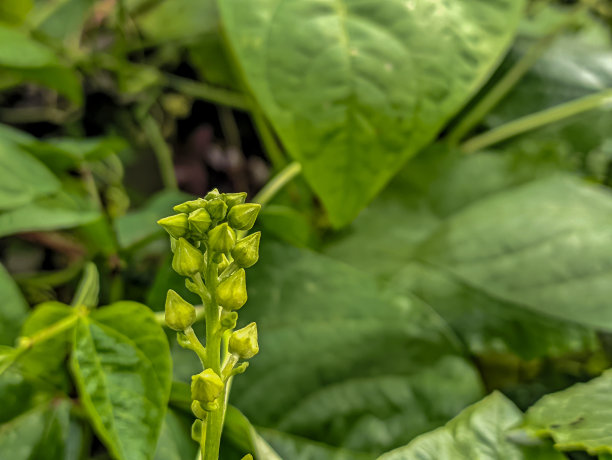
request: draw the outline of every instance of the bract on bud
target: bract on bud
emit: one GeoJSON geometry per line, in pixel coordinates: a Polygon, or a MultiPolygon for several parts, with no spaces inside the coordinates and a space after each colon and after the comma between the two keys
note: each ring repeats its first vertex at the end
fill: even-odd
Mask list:
{"type": "Polygon", "coordinates": [[[206,409],[216,402],[217,399],[221,394],[224,388],[224,384],[220,377],[211,369],[209,368],[196,375],[192,376],[191,391],[191,396],[192,400],[199,401],[203,406],[206,409]]]}
{"type": "Polygon", "coordinates": [[[226,223],[219,224],[209,232],[209,247],[213,252],[220,253],[229,253],[234,246],[236,241],[236,235],[234,230],[226,223]]]}
{"type": "Polygon", "coordinates": [[[187,214],[182,213],[162,218],[156,222],[165,229],[171,237],[176,238],[182,237],[187,233],[188,229],[188,219],[187,214]]]}
{"type": "Polygon", "coordinates": [[[220,322],[222,329],[231,329],[235,328],[238,317],[238,313],[234,311],[223,310],[220,318],[220,322]]]}
{"type": "Polygon", "coordinates": [[[242,192],[238,193],[226,193],[222,195],[222,197],[226,203],[228,207],[228,209],[230,209],[234,206],[239,204],[243,204],[246,200],[247,194],[246,192],[242,192]]]}
{"type": "Polygon", "coordinates": [[[177,341],[179,345],[183,348],[190,349],[192,348],[192,345],[189,339],[184,332],[179,331],[178,333],[177,331],[177,341]]]}
{"type": "Polygon", "coordinates": [[[218,190],[219,189],[215,188],[209,192],[204,196],[204,200],[208,201],[217,198],[219,198],[221,195],[218,190]]]}
{"type": "Polygon", "coordinates": [[[231,275],[217,286],[216,293],[216,297],[219,304],[226,310],[238,310],[246,303],[247,299],[246,278],[244,269],[240,269],[231,275]]]}
{"type": "Polygon", "coordinates": [[[259,245],[261,236],[261,232],[256,232],[238,241],[230,253],[238,266],[246,268],[253,266],[258,261],[259,255],[259,245]]]}
{"type": "Polygon", "coordinates": [[[231,226],[237,230],[248,230],[252,228],[261,208],[261,204],[251,203],[246,204],[240,204],[232,207],[228,214],[228,221],[231,226]]]}
{"type": "Polygon", "coordinates": [[[230,262],[228,258],[227,258],[225,254],[221,254],[220,257],[220,259],[218,263],[218,273],[222,273],[230,264],[230,262]]]}
{"type": "Polygon", "coordinates": [[[170,289],[167,294],[165,305],[165,323],[172,329],[178,331],[182,331],[186,329],[194,323],[196,319],[196,315],[195,308],[178,294],[174,290],[170,289]]]}
{"type": "Polygon", "coordinates": [[[211,218],[216,221],[219,221],[225,218],[228,208],[226,203],[220,198],[216,198],[206,203],[206,209],[209,213],[211,218]]]}
{"type": "Polygon", "coordinates": [[[243,328],[233,332],[229,340],[229,352],[236,355],[242,359],[248,359],[256,355],[259,351],[257,329],[256,323],[253,322],[243,328]]]}
{"type": "Polygon", "coordinates": [[[207,416],[207,411],[202,405],[199,401],[195,400],[191,402],[191,410],[194,415],[199,419],[204,420],[207,416]]]}
{"type": "Polygon", "coordinates": [[[203,236],[207,231],[210,227],[212,220],[210,215],[206,209],[202,208],[197,209],[189,214],[188,219],[189,227],[192,232],[199,236],[203,236]]]}
{"type": "Polygon", "coordinates": [[[191,276],[199,272],[203,266],[204,260],[202,253],[185,239],[181,238],[177,241],[172,262],[172,268],[179,274],[183,276],[191,276]]]}
{"type": "Polygon", "coordinates": [[[202,420],[198,419],[196,419],[192,425],[191,432],[191,436],[194,441],[200,443],[202,440],[202,420]]]}
{"type": "Polygon", "coordinates": [[[206,202],[203,198],[198,198],[198,199],[185,202],[178,205],[174,206],[174,211],[188,214],[200,208],[204,207],[206,202]]]}

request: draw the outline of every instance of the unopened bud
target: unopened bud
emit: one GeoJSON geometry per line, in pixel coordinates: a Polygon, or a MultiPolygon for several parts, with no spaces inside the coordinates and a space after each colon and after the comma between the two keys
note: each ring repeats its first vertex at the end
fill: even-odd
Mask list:
{"type": "Polygon", "coordinates": [[[186,276],[191,276],[199,272],[203,266],[204,260],[202,253],[196,248],[183,238],[180,238],[176,244],[174,255],[172,262],[172,267],[179,275],[186,276]]]}
{"type": "Polygon", "coordinates": [[[192,231],[198,236],[202,236],[206,233],[209,228],[211,224],[212,220],[210,215],[206,209],[201,208],[196,210],[189,214],[188,219],[189,226],[192,231]]]}
{"type": "Polygon", "coordinates": [[[234,246],[236,241],[236,236],[234,230],[229,227],[227,223],[223,223],[218,225],[209,232],[209,247],[213,252],[220,253],[229,253],[234,246]]]}
{"type": "Polygon", "coordinates": [[[223,198],[226,203],[228,207],[228,209],[230,209],[234,206],[239,204],[243,204],[246,200],[247,194],[246,192],[242,192],[238,193],[229,193],[223,194],[223,198]]]}
{"type": "Polygon", "coordinates": [[[185,202],[178,205],[174,206],[174,211],[188,214],[200,208],[204,207],[206,202],[203,198],[198,198],[198,199],[185,202]]]}
{"type": "Polygon", "coordinates": [[[187,233],[188,229],[188,221],[187,214],[182,213],[162,218],[156,222],[165,229],[171,237],[176,238],[182,237],[187,233]]]}
{"type": "Polygon", "coordinates": [[[247,204],[234,205],[228,214],[228,221],[231,226],[237,230],[248,230],[252,228],[261,208],[261,204],[252,203],[247,204]]]}
{"type": "Polygon", "coordinates": [[[231,252],[233,258],[238,266],[246,268],[253,266],[258,261],[259,255],[259,245],[261,236],[261,232],[257,232],[250,235],[237,242],[231,252]]]}
{"type": "Polygon", "coordinates": [[[253,460],[253,458],[252,454],[245,454],[247,455],[243,456],[241,460],[253,460]]]}
{"type": "Polygon", "coordinates": [[[205,195],[204,200],[209,201],[220,197],[221,195],[218,190],[219,189],[215,188],[209,192],[205,195]]]}
{"type": "Polygon", "coordinates": [[[222,329],[231,329],[235,328],[238,317],[238,313],[234,311],[223,310],[220,318],[220,322],[222,329]]]}
{"type": "Polygon", "coordinates": [[[225,218],[228,208],[226,203],[220,198],[216,198],[206,203],[206,209],[209,213],[211,218],[216,221],[219,221],[225,218]]]}
{"type": "Polygon", "coordinates": [[[196,419],[192,425],[191,432],[191,436],[194,441],[199,443],[202,442],[202,432],[203,432],[202,428],[203,424],[202,425],[202,420],[198,418],[199,419],[196,419]]]}
{"type": "Polygon", "coordinates": [[[196,315],[195,308],[178,294],[174,290],[170,289],[167,294],[165,305],[165,323],[172,329],[178,331],[182,331],[186,329],[194,323],[196,319],[196,315]]]}
{"type": "Polygon", "coordinates": [[[229,340],[229,352],[236,355],[242,359],[248,359],[256,355],[259,351],[257,329],[256,323],[252,322],[247,326],[232,333],[232,334],[229,340]]]}
{"type": "Polygon", "coordinates": [[[196,375],[192,376],[191,391],[191,398],[201,403],[205,409],[211,408],[211,404],[215,404],[216,400],[221,394],[224,388],[224,384],[220,377],[211,369],[209,368],[196,375]]]}
{"type": "Polygon", "coordinates": [[[219,284],[216,290],[216,297],[219,304],[226,310],[238,310],[246,303],[247,299],[246,279],[244,269],[240,269],[219,284]]]}

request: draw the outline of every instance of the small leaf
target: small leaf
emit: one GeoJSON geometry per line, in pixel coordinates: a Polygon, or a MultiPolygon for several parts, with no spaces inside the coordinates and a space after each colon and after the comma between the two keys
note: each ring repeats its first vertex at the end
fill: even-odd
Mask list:
{"type": "Polygon", "coordinates": [[[551,446],[533,447],[522,447],[513,443],[507,439],[509,430],[519,424],[522,419],[522,414],[514,404],[500,393],[495,392],[477,403],[467,408],[443,427],[418,437],[405,446],[381,456],[378,460],[472,460],[476,459],[499,460],[561,460],[565,458],[562,454],[555,452],[551,446]]]}
{"type": "Polygon", "coordinates": [[[157,323],[152,312],[144,305],[125,301],[95,310],[78,323],[72,359],[72,366],[78,390],[95,430],[113,455],[119,460],[145,460],[151,458],[155,450],[170,392],[171,378],[171,365],[168,342],[165,333],[157,323]]]}
{"type": "Polygon", "coordinates": [[[28,306],[22,294],[14,281],[4,267],[0,264],[0,291],[2,294],[2,303],[0,307],[0,345],[8,345],[12,346],[19,333],[20,326],[27,316],[28,306]]]}
{"type": "Polygon", "coordinates": [[[525,417],[524,427],[530,432],[540,436],[550,436],[554,440],[556,448],[563,451],[584,450],[592,455],[605,454],[612,454],[612,435],[609,428],[612,424],[612,371],[608,370],[600,376],[586,383],[578,383],[567,389],[556,393],[545,395],[528,410],[525,417]]]}
{"type": "Polygon", "coordinates": [[[4,140],[0,133],[0,210],[4,210],[16,208],[32,202],[34,199],[57,192],[60,188],[60,182],[43,164],[12,142],[4,140]]]}

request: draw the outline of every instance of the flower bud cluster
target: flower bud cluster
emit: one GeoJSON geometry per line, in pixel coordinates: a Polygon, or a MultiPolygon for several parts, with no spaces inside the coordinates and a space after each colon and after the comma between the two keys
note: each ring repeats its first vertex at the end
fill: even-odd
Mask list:
{"type": "MultiPolygon", "coordinates": [[[[174,207],[176,214],[159,220],[158,224],[169,233],[173,255],[172,269],[186,279],[186,289],[201,296],[206,314],[207,337],[220,343],[222,334],[228,339],[226,356],[211,356],[211,351],[220,349],[208,343],[202,345],[191,327],[196,320],[196,308],[173,290],[169,290],[166,301],[165,318],[167,326],[177,331],[180,345],[197,353],[205,369],[199,374],[193,376],[191,385],[192,411],[199,420],[205,420],[207,412],[218,410],[223,401],[224,389],[228,378],[244,371],[248,363],[238,365],[238,361],[252,358],[259,350],[256,324],[252,323],[234,332],[238,316],[237,310],[243,307],[247,300],[246,277],[245,269],[254,265],[259,257],[260,231],[242,238],[241,234],[252,228],[261,208],[260,204],[246,203],[246,193],[221,193],[216,188],[203,197],[182,203],[174,207]]],[[[198,437],[202,424],[195,423],[193,437],[198,437]]]]}

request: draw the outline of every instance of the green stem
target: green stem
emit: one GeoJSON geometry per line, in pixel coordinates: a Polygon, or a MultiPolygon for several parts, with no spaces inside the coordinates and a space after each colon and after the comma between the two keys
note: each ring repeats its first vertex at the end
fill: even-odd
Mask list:
{"type": "MultiPolygon", "coordinates": [[[[220,325],[220,308],[216,299],[216,290],[218,283],[218,264],[214,262],[211,250],[207,252],[207,262],[205,276],[205,284],[209,294],[208,299],[203,295],[201,296],[205,307],[206,325],[206,347],[207,351],[206,362],[206,367],[212,369],[217,375],[221,375],[221,347],[222,333],[220,325]]],[[[218,460],[221,434],[223,427],[223,421],[226,407],[225,398],[225,387],[218,399],[222,402],[218,410],[210,411],[207,416],[205,429],[206,435],[202,446],[201,444],[203,460],[218,460]]],[[[197,284],[202,285],[202,280],[198,274],[196,281],[197,284]]],[[[204,286],[201,286],[203,291],[204,286]]]]}
{"type": "Polygon", "coordinates": [[[296,162],[293,162],[288,165],[269,181],[257,194],[252,201],[263,205],[267,204],[276,194],[281,189],[294,178],[301,173],[302,167],[300,163],[296,162]]]}
{"type": "Polygon", "coordinates": [[[172,152],[165,140],[158,125],[151,115],[146,115],[142,122],[143,129],[157,158],[160,174],[165,187],[169,189],[177,189],[178,187],[173,165],[172,152]]]}
{"type": "Polygon", "coordinates": [[[469,153],[486,148],[515,136],[540,127],[557,122],[581,113],[606,106],[612,102],[612,89],[607,89],[602,91],[562,104],[535,113],[510,122],[467,140],[467,141],[460,146],[464,153],[469,153]]]}
{"type": "Polygon", "coordinates": [[[275,169],[279,169],[285,166],[287,162],[270,126],[260,109],[253,102],[253,106],[251,109],[251,115],[259,136],[267,155],[275,169]]]}
{"type": "Polygon", "coordinates": [[[575,15],[582,10],[584,5],[580,4],[567,20],[564,21],[556,27],[548,34],[540,38],[536,43],[531,46],[527,52],[489,91],[463,118],[451,131],[447,138],[449,143],[453,145],[457,143],[481,121],[508,93],[514,87],[564,30],[575,21],[575,15]]]}
{"type": "Polygon", "coordinates": [[[165,74],[165,81],[170,87],[179,92],[193,97],[198,99],[202,99],[213,103],[245,111],[249,109],[250,105],[248,100],[243,94],[215,87],[193,80],[169,74],[165,74]]]}

